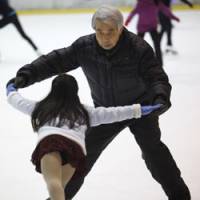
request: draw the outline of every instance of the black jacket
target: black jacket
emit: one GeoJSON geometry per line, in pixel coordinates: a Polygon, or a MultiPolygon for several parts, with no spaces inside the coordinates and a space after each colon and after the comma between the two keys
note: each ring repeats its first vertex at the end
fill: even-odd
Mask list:
{"type": "Polygon", "coordinates": [[[103,50],[98,44],[96,40],[95,34],[84,36],[75,41],[72,45],[66,48],[55,50],[46,55],[42,56],[30,64],[24,66],[17,72],[17,76],[22,76],[26,80],[25,87],[32,84],[43,80],[59,73],[64,73],[75,69],[81,67],[87,78],[90,87],[93,100],[96,105],[106,106],[114,106],[131,104],[136,103],[151,104],[154,98],[159,95],[169,101],[171,87],[168,81],[168,78],[166,74],[159,64],[155,56],[151,47],[142,39],[124,28],[123,32],[117,45],[112,50],[103,50]]]}
{"type": "Polygon", "coordinates": [[[0,0],[0,15],[3,15],[3,17],[6,17],[10,15],[10,13],[11,13],[15,12],[13,8],[9,5],[8,0],[0,0]]]}

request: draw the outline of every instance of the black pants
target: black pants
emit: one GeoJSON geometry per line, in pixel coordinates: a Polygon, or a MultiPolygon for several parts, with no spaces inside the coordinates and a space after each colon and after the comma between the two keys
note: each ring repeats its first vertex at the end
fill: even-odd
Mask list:
{"type": "Polygon", "coordinates": [[[160,41],[161,41],[164,33],[166,32],[167,36],[167,45],[172,46],[172,26],[171,19],[164,15],[165,14],[159,13],[159,19],[161,27],[161,30],[159,34],[160,41]]]}
{"type": "Polygon", "coordinates": [[[2,28],[7,25],[11,23],[14,24],[14,25],[22,37],[31,45],[34,50],[37,50],[38,49],[36,45],[34,43],[27,35],[24,31],[16,14],[14,14],[14,15],[2,18],[0,21],[0,28],[2,28]]]}
{"type": "MultiPolygon", "coordinates": [[[[160,44],[160,40],[158,32],[155,30],[153,30],[149,32],[152,39],[155,51],[156,56],[158,59],[162,67],[163,63],[162,54],[160,44]]],[[[146,33],[138,33],[138,36],[142,37],[143,39],[145,35],[145,34],[146,33]]]]}
{"type": "MultiPolygon", "coordinates": [[[[154,116],[149,116],[140,119],[105,125],[98,126],[90,129],[86,137],[87,153],[87,174],[89,172],[96,161],[103,151],[107,146],[124,128],[128,126],[131,132],[135,138],[137,143],[140,147],[142,152],[142,157],[155,180],[160,183],[166,194],[170,200],[190,200],[190,193],[186,185],[181,177],[180,172],[173,158],[165,144],[160,140],[161,135],[158,122],[158,117],[154,116]]],[[[77,192],[80,188],[84,181],[84,177],[80,177],[79,179],[71,179],[71,180],[65,189],[66,199],[71,199],[77,192]]]]}

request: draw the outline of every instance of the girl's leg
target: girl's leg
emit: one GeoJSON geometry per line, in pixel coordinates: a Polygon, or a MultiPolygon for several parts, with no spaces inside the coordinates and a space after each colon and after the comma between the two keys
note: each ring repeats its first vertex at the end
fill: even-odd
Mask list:
{"type": "Polygon", "coordinates": [[[61,157],[59,152],[53,152],[43,156],[41,160],[41,169],[45,182],[46,182],[50,197],[51,200],[65,200],[64,189],[62,183],[62,162],[61,157]]]}
{"type": "Polygon", "coordinates": [[[155,52],[156,55],[162,67],[163,64],[162,55],[162,54],[160,46],[160,41],[158,33],[156,30],[154,30],[150,32],[151,37],[153,41],[155,52]]]}
{"type": "Polygon", "coordinates": [[[69,164],[67,164],[63,166],[62,169],[62,183],[64,189],[65,187],[72,177],[76,169],[69,164]]]}
{"type": "Polygon", "coordinates": [[[159,40],[161,44],[161,41],[166,30],[162,27],[161,26],[161,31],[159,33],[159,40]]]}
{"type": "Polygon", "coordinates": [[[13,21],[12,22],[20,34],[32,47],[36,52],[38,50],[38,48],[34,42],[32,40],[25,32],[19,20],[17,15],[13,15],[15,16],[11,16],[13,17],[13,21]]]}
{"type": "Polygon", "coordinates": [[[172,20],[168,19],[169,21],[166,25],[167,40],[167,44],[168,46],[172,46],[172,26],[171,21],[172,20]]]}

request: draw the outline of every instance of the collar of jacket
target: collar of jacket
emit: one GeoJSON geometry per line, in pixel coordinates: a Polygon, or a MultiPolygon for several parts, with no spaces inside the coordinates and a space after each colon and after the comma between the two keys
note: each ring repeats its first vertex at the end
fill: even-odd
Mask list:
{"type": "Polygon", "coordinates": [[[126,28],[124,27],[119,39],[116,45],[116,46],[111,49],[107,50],[102,48],[98,43],[95,36],[95,39],[96,47],[99,53],[103,54],[107,57],[112,57],[118,50],[122,45],[124,38],[127,32],[128,32],[126,28]]]}

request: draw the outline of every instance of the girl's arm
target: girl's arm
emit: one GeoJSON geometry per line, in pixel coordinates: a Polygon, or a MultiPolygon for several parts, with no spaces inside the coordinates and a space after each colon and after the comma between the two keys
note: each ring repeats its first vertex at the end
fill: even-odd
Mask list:
{"type": "Polygon", "coordinates": [[[182,2],[186,4],[190,7],[193,8],[193,3],[189,2],[191,1],[185,0],[181,0],[182,2]]]}
{"type": "Polygon", "coordinates": [[[16,109],[24,113],[24,114],[31,115],[34,108],[36,104],[36,103],[37,102],[26,99],[20,95],[17,91],[13,91],[8,94],[7,99],[8,103],[14,107],[16,109]]]}
{"type": "Polygon", "coordinates": [[[165,15],[171,19],[175,20],[179,22],[181,20],[173,14],[170,9],[161,2],[160,2],[158,6],[159,10],[165,15]]]}
{"type": "Polygon", "coordinates": [[[99,107],[95,108],[93,107],[85,106],[88,112],[90,119],[90,126],[97,126],[101,124],[105,124],[117,122],[134,118],[140,118],[142,114],[141,112],[141,108],[140,104],[136,104],[128,106],[109,107],[108,108],[104,107],[99,107]]]}
{"type": "Polygon", "coordinates": [[[135,8],[133,8],[131,12],[129,14],[126,20],[125,21],[125,26],[129,26],[128,25],[131,21],[134,16],[138,11],[138,3],[135,8]]]}

